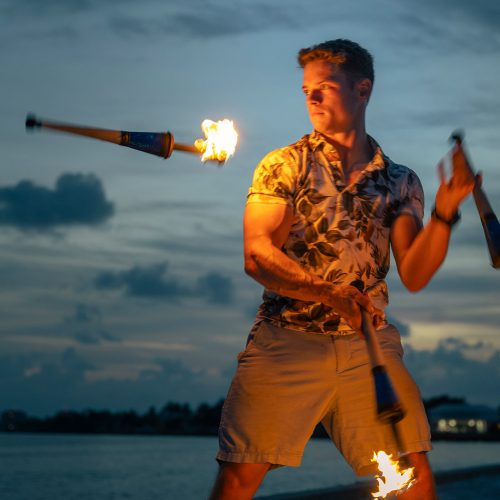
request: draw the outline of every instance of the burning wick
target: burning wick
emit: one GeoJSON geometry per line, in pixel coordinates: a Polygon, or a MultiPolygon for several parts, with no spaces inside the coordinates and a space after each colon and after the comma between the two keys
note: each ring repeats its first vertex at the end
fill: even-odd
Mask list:
{"type": "Polygon", "coordinates": [[[197,139],[194,144],[196,149],[202,154],[201,161],[215,160],[221,163],[225,162],[228,158],[234,154],[238,138],[238,135],[234,127],[233,121],[226,119],[215,122],[207,119],[203,121],[201,126],[207,140],[197,139]]]}
{"type": "Polygon", "coordinates": [[[402,470],[400,470],[398,461],[392,461],[392,455],[387,455],[384,451],[380,451],[374,454],[371,461],[378,464],[378,468],[381,473],[380,475],[376,476],[378,484],[379,490],[371,495],[375,498],[386,498],[391,492],[396,492],[396,495],[406,490],[416,482],[413,473],[414,468],[412,467],[402,470]]]}

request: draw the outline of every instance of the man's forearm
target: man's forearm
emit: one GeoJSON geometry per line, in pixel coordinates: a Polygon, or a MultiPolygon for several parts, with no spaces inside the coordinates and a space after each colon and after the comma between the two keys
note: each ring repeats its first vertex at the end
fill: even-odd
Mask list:
{"type": "Polygon", "coordinates": [[[425,227],[418,233],[405,255],[399,267],[399,273],[402,280],[405,285],[410,291],[415,292],[426,286],[432,277],[442,264],[446,256],[448,249],[451,231],[450,226],[440,221],[431,218],[425,227]]]}
{"type": "Polygon", "coordinates": [[[296,299],[314,302],[321,302],[331,306],[332,299],[333,285],[307,271],[299,264],[273,245],[266,245],[264,250],[251,251],[245,260],[245,271],[262,285],[276,293],[296,299]]]}

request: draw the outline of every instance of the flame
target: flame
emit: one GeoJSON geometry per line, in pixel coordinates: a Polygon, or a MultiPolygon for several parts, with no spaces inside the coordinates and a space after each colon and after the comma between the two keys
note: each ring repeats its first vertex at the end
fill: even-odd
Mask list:
{"type": "Polygon", "coordinates": [[[374,454],[371,461],[378,463],[378,468],[381,473],[377,478],[379,490],[371,495],[375,498],[385,498],[392,492],[400,492],[401,490],[405,490],[412,486],[416,480],[413,474],[414,468],[412,467],[402,470],[400,470],[398,461],[392,461],[392,455],[387,455],[384,451],[380,451],[374,454]]]}
{"type": "Polygon", "coordinates": [[[203,154],[201,160],[203,161],[212,160],[216,160],[221,163],[225,162],[228,158],[234,154],[238,138],[238,135],[234,127],[233,121],[226,119],[215,122],[207,119],[202,122],[201,126],[207,140],[199,139],[195,140],[195,147],[203,154]]]}

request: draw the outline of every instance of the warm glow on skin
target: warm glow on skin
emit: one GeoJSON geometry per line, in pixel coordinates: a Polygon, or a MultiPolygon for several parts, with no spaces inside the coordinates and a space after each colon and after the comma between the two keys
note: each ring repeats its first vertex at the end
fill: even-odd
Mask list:
{"type": "Polygon", "coordinates": [[[331,139],[338,140],[340,135],[356,130],[364,129],[364,122],[365,110],[371,90],[371,83],[366,78],[353,83],[344,71],[338,65],[322,60],[316,60],[306,64],[304,68],[302,89],[306,97],[306,104],[310,120],[316,130],[331,139]]]}

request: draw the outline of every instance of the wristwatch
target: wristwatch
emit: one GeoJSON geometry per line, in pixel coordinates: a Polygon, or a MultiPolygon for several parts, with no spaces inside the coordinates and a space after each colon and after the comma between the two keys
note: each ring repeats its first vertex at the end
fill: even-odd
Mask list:
{"type": "Polygon", "coordinates": [[[456,211],[451,218],[452,219],[447,219],[445,218],[437,212],[435,204],[434,206],[431,213],[431,217],[437,220],[446,224],[451,227],[455,225],[461,219],[461,215],[459,210],[456,211]]]}

